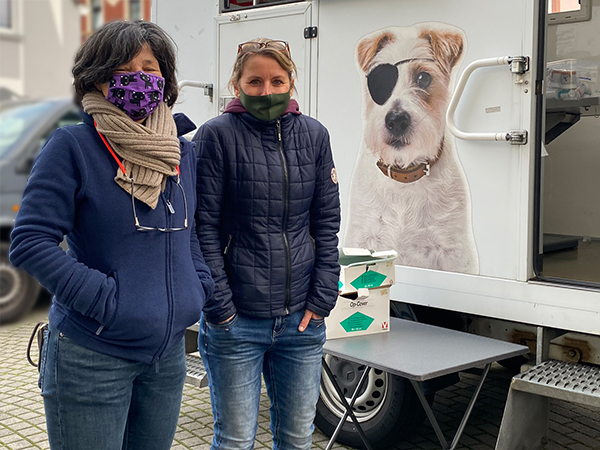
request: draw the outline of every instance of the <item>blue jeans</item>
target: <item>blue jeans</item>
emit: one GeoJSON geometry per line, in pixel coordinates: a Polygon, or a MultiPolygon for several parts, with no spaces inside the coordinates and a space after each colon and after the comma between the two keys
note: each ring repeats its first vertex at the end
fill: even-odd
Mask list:
{"type": "Polygon", "coordinates": [[[54,450],[113,450],[124,449],[165,450],[170,449],[177,425],[186,371],[184,341],[179,345],[156,366],[110,356],[86,349],[68,338],[55,328],[50,326],[42,351],[42,364],[39,381],[43,396],[50,447],[54,450]]]}
{"type": "Polygon", "coordinates": [[[325,341],[325,325],[323,320],[312,320],[304,332],[299,332],[297,328],[304,314],[303,309],[288,316],[268,319],[260,319],[237,315],[225,325],[214,325],[206,322],[203,315],[200,325],[199,349],[208,374],[214,420],[214,435],[211,449],[253,449],[256,434],[261,390],[261,374],[263,374],[271,405],[270,412],[271,418],[270,427],[273,434],[273,450],[310,449],[320,384],[322,348],[325,341]]]}

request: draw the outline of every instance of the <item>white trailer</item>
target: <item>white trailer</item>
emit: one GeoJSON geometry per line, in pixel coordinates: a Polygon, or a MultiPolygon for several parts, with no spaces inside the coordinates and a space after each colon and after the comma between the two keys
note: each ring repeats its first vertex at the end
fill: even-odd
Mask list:
{"type": "MultiPolygon", "coordinates": [[[[570,8],[567,0],[523,0],[486,1],[470,0],[247,0],[153,0],[153,20],[172,36],[179,47],[179,79],[210,84],[212,88],[182,90],[179,110],[186,112],[198,125],[221,112],[233,94],[226,89],[238,44],[260,36],[287,40],[299,71],[296,97],[303,112],[320,120],[330,131],[342,199],[342,245],[397,250],[400,256],[392,291],[392,314],[528,345],[539,362],[549,358],[600,366],[600,176],[600,147],[598,67],[600,63],[600,0],[579,0],[569,12],[547,12],[570,8]],[[564,74],[571,79],[555,80],[546,63],[567,59],[564,74]],[[576,94],[579,77],[587,77],[585,90],[576,94]],[[406,183],[416,172],[419,180],[406,183]]],[[[357,415],[370,439],[383,442],[401,427],[408,427],[418,405],[407,393],[404,380],[375,373],[367,391],[356,403],[357,415]]],[[[326,431],[335,425],[343,410],[324,384],[317,422],[326,431]]],[[[349,423],[340,436],[342,443],[359,442],[349,423]]],[[[359,371],[359,367],[339,362],[338,369],[359,371]]],[[[518,366],[523,360],[505,362],[518,366]]]]}

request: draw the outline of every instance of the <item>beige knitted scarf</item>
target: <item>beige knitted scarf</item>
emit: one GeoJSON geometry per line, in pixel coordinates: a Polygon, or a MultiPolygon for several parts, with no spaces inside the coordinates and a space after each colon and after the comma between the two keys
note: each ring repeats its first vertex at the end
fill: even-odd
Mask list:
{"type": "Polygon", "coordinates": [[[119,168],[114,179],[124,190],[131,194],[132,188],[131,181],[132,177],[135,185],[134,197],[155,209],[161,192],[165,188],[167,177],[177,174],[176,167],[180,162],[180,149],[176,126],[170,109],[164,101],[146,120],[144,125],[134,121],[118,108],[106,100],[100,92],[86,93],[82,100],[82,105],[85,112],[91,115],[96,123],[97,131],[105,136],[115,153],[121,158],[126,174],[119,168]]]}

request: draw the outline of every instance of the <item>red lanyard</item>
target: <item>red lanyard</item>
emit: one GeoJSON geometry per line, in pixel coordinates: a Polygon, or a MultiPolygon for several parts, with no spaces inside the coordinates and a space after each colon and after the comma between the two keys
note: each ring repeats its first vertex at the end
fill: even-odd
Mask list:
{"type": "MultiPolygon", "coordinates": [[[[124,175],[127,175],[125,168],[121,161],[118,158],[116,154],[111,147],[104,136],[97,130],[97,125],[96,121],[94,121],[94,125],[99,135],[107,148],[119,166],[122,171],[124,175]]],[[[176,170],[179,178],[180,175],[180,169],[178,164],[176,167],[176,170]]]]}

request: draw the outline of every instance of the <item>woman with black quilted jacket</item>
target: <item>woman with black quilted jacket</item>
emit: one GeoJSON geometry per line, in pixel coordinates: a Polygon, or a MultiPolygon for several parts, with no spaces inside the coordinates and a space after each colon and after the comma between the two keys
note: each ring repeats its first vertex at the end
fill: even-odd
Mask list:
{"type": "Polygon", "coordinates": [[[318,121],[302,114],[296,101],[292,99],[296,70],[287,42],[262,38],[240,44],[230,83],[236,98],[228,104],[224,114],[205,123],[194,136],[198,153],[198,206],[196,216],[199,241],[216,285],[215,295],[205,305],[200,327],[199,348],[208,373],[214,417],[214,437],[211,449],[252,448],[256,434],[262,375],[271,401],[271,427],[274,449],[310,449],[320,382],[322,349],[325,341],[324,317],[329,314],[337,298],[339,271],[337,246],[340,217],[339,191],[328,131],[318,121]]]}

